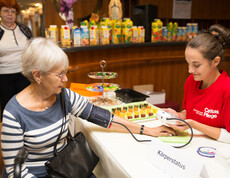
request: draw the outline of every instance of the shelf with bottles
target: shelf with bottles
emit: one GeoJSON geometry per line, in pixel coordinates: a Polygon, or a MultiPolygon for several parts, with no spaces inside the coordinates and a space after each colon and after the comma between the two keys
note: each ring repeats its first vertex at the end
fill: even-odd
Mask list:
{"type": "Polygon", "coordinates": [[[151,42],[185,42],[190,40],[196,36],[198,32],[198,24],[196,23],[187,23],[186,26],[178,26],[178,22],[169,22],[163,26],[163,23],[161,19],[154,19],[154,20],[151,25],[152,29],[151,38],[151,42]]]}

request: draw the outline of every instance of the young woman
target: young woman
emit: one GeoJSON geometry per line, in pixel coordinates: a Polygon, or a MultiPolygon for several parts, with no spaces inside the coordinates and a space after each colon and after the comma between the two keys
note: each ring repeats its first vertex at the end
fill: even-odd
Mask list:
{"type": "MultiPolygon", "coordinates": [[[[230,79],[225,71],[217,69],[222,59],[225,45],[230,42],[230,31],[221,25],[216,24],[210,27],[209,31],[203,32],[198,35],[188,43],[185,52],[185,57],[188,64],[188,70],[191,74],[186,81],[184,88],[184,99],[183,106],[184,110],[178,113],[171,109],[166,109],[166,111],[176,114],[181,118],[185,120],[195,129],[218,141],[230,143],[230,79]]],[[[185,125],[181,125],[175,126],[171,125],[172,128],[183,131],[189,128],[185,125]]]]}

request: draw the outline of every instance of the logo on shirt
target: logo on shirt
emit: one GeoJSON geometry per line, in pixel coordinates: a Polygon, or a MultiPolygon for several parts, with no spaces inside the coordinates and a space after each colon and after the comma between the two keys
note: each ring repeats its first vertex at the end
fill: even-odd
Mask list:
{"type": "Polygon", "coordinates": [[[216,110],[210,109],[206,107],[203,112],[201,111],[199,111],[195,109],[192,110],[195,111],[196,114],[210,119],[214,119],[217,118],[218,114],[219,114],[219,110],[216,110]]]}

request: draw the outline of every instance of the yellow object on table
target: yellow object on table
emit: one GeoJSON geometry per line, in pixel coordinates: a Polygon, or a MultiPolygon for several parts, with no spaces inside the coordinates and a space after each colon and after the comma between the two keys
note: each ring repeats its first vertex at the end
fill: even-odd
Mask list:
{"type": "Polygon", "coordinates": [[[191,136],[174,136],[166,137],[160,136],[162,137],[158,137],[160,141],[161,140],[162,142],[171,143],[187,143],[189,141],[190,137],[191,136]]]}

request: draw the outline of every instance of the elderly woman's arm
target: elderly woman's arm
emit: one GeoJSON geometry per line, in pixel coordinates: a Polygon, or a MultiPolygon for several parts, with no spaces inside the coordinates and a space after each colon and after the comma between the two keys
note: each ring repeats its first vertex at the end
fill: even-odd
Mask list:
{"type": "MultiPolygon", "coordinates": [[[[171,136],[176,134],[174,130],[170,128],[163,125],[161,126],[152,128],[148,127],[144,127],[143,130],[143,134],[155,137],[160,136],[171,136]]],[[[113,121],[118,122],[123,124],[127,127],[128,127],[131,132],[137,134],[139,134],[141,129],[141,125],[134,122],[132,122],[126,119],[120,117],[114,116],[113,121]]],[[[124,127],[118,124],[112,122],[112,124],[110,128],[112,130],[123,132],[128,132],[124,127]]]]}
{"type": "MultiPolygon", "coordinates": [[[[119,124],[111,122],[113,121],[118,122],[125,125],[127,127],[128,127],[131,132],[136,134],[140,133],[141,127],[141,125],[130,121],[126,119],[112,115],[110,111],[94,105],[88,102],[86,98],[79,95],[70,90],[68,90],[70,98],[70,101],[75,101],[71,104],[72,106],[72,114],[76,116],[98,125],[107,128],[109,128],[115,131],[124,132],[128,132],[124,127],[119,124]]],[[[169,136],[174,135],[176,134],[174,130],[168,127],[161,125],[163,126],[152,128],[148,127],[144,127],[143,130],[143,134],[156,137],[157,136],[169,136]]]]}

